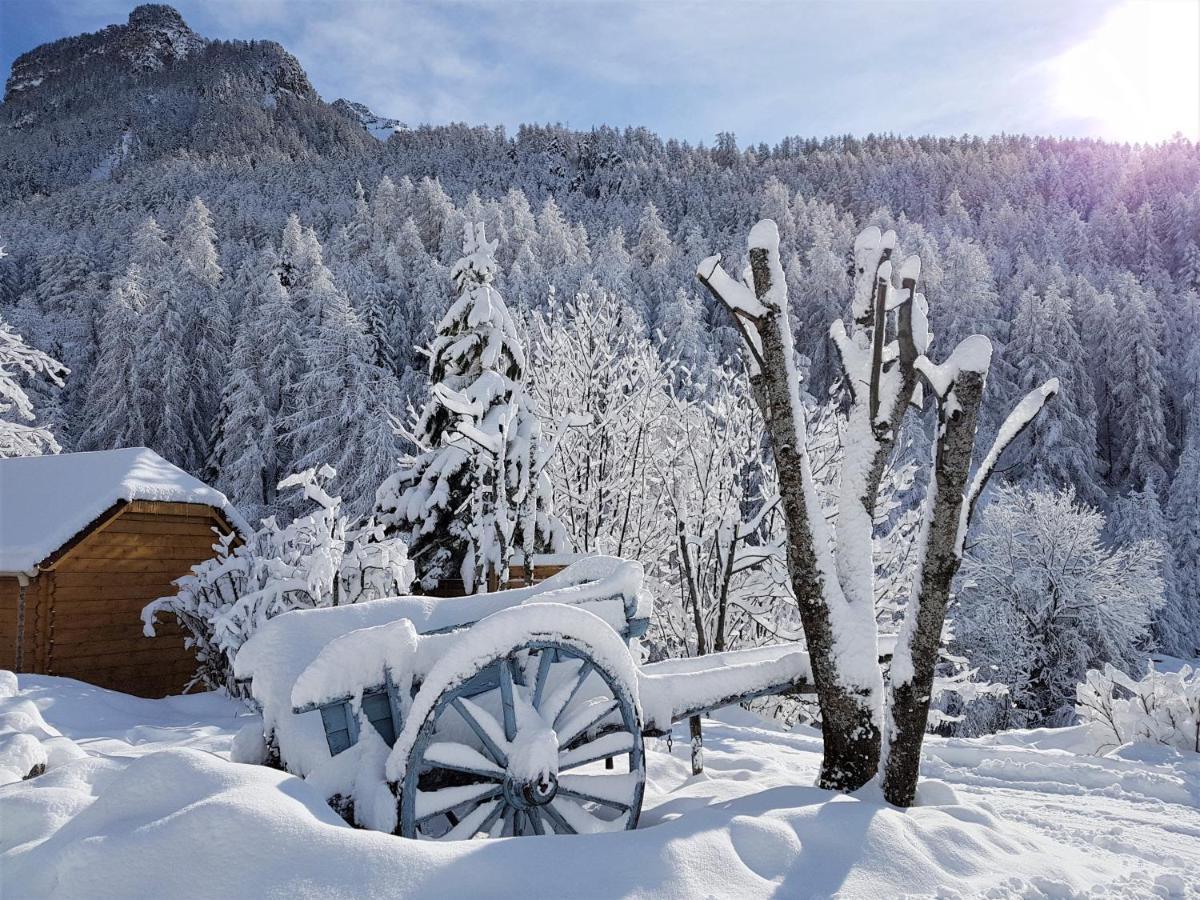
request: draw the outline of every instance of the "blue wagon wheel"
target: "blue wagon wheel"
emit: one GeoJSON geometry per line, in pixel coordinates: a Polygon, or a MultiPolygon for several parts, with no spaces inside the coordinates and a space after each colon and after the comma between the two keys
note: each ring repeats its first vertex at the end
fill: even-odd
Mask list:
{"type": "Polygon", "coordinates": [[[432,706],[410,751],[400,794],[401,834],[407,837],[444,840],[527,835],[592,833],[636,828],[645,784],[644,746],[633,689],[578,647],[556,640],[532,639],[495,658],[467,681],[445,688],[432,706]]]}

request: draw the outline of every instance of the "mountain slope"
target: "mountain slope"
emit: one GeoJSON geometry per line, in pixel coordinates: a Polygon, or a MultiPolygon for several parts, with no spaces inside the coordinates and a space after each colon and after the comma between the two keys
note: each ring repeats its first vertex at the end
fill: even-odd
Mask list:
{"type": "Polygon", "coordinates": [[[0,168],[7,197],[44,193],[89,180],[116,178],[133,162],[154,160],[184,151],[204,157],[286,157],[366,152],[377,146],[362,128],[321,100],[298,61],[278,44],[267,41],[211,41],[193,32],[175,9],[161,4],[134,8],[126,25],[112,25],[96,33],[62,39],[27,52],[15,61],[0,111],[0,168]]]}

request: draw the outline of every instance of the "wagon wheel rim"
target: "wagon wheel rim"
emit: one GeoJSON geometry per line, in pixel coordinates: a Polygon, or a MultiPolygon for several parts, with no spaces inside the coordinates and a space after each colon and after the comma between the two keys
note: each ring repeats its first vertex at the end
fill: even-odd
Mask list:
{"type": "Polygon", "coordinates": [[[444,689],[431,709],[410,752],[400,792],[400,833],[406,837],[447,840],[489,837],[589,833],[636,828],[645,785],[644,748],[638,709],[630,687],[581,649],[565,642],[538,640],[525,643],[496,658],[467,681],[444,689]],[[627,771],[613,772],[602,767],[608,758],[625,760],[627,771]],[[479,691],[478,680],[494,670],[495,683],[479,691]]]}

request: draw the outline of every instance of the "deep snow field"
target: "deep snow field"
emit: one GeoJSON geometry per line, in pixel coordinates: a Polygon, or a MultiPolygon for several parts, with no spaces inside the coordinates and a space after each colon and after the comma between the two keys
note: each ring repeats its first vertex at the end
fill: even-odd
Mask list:
{"type": "Polygon", "coordinates": [[[40,777],[0,788],[0,895],[4,898],[118,898],[617,897],[940,897],[1200,897],[1200,758],[1147,747],[1104,758],[1086,755],[1092,743],[1086,727],[1009,733],[978,740],[929,740],[918,807],[900,812],[868,791],[851,798],[811,788],[820,759],[820,738],[810,730],[789,733],[736,708],[706,722],[706,773],[691,778],[686,740],[650,741],[646,801],[639,830],[619,834],[505,839],[447,844],[420,843],[348,827],[305,782],[277,771],[227,761],[233,735],[251,719],[238,704],[214,693],[145,701],[58,677],[20,676],[18,695],[0,701],[0,721],[30,716],[28,703],[86,754],[61,763],[40,777]]]}

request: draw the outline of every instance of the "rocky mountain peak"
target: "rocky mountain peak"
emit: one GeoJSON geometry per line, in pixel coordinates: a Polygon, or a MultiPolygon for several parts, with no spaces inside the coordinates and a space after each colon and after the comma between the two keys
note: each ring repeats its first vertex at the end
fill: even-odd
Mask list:
{"type": "Polygon", "coordinates": [[[74,75],[97,58],[119,61],[132,72],[156,71],[202,48],[209,42],[189,28],[179,12],[169,5],[147,4],[134,8],[125,25],[111,25],[95,33],[66,38],[38,47],[19,57],[14,63],[6,87],[5,102],[29,97],[33,93],[40,93],[41,86],[74,75]]]}
{"type": "Polygon", "coordinates": [[[190,31],[180,13],[171,6],[164,4],[143,4],[133,9],[128,18],[128,24],[131,28],[142,29],[149,29],[158,28],[190,31]]]}

